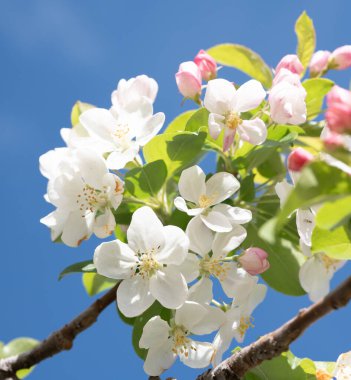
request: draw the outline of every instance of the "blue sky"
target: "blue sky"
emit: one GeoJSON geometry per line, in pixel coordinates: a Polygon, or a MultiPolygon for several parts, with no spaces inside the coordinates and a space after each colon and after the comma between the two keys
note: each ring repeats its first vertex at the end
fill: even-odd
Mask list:
{"type": "MultiPolygon", "coordinates": [[[[315,22],[318,37],[317,48],[332,49],[351,42],[349,17],[351,9],[350,0],[319,1],[287,0],[241,0],[193,0],[103,1],[33,0],[29,1],[2,0],[0,16],[1,79],[0,90],[0,145],[2,184],[0,191],[2,201],[0,287],[1,291],[0,340],[6,342],[18,336],[30,336],[41,339],[73,317],[91,302],[81,286],[80,276],[72,276],[60,282],[56,280],[59,272],[69,264],[90,258],[97,243],[93,238],[76,250],[50,242],[49,232],[38,220],[52,209],[42,198],[47,183],[38,171],[38,157],[47,150],[62,145],[59,135],[59,128],[68,126],[71,107],[77,99],[101,106],[109,106],[111,93],[119,79],[145,73],[157,79],[160,89],[155,109],[165,112],[168,122],[188,106],[181,107],[181,98],[175,85],[174,76],[180,62],[192,59],[198,50],[223,42],[233,42],[246,45],[261,54],[270,65],[275,66],[280,57],[295,50],[294,22],[302,10],[306,9],[315,22]]],[[[72,350],[42,363],[32,375],[32,379],[91,379],[104,377],[138,379],[144,378],[142,363],[133,352],[131,344],[131,330],[119,320],[112,306],[100,318],[98,323],[77,339],[72,350]]],[[[345,309],[328,316],[311,328],[292,347],[296,355],[313,357],[318,360],[335,360],[339,353],[351,349],[350,311],[345,309]]],[[[255,327],[247,336],[248,343],[292,317],[300,308],[310,305],[307,297],[286,297],[269,289],[267,298],[255,314],[255,327]]],[[[193,379],[197,372],[176,364],[167,374],[183,379],[193,379]]],[[[341,85],[348,87],[351,71],[334,74],[341,85]]],[[[334,285],[347,276],[350,267],[346,266],[335,278],[334,285]]],[[[235,82],[246,78],[232,70],[230,74],[235,82]]]]}

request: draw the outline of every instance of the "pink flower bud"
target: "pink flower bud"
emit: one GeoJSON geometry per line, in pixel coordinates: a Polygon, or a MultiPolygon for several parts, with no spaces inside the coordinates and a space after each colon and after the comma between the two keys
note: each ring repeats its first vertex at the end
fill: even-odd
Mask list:
{"type": "Polygon", "coordinates": [[[313,54],[312,58],[309,65],[310,73],[311,77],[314,77],[318,75],[323,73],[328,67],[329,58],[331,54],[329,51],[324,51],[320,50],[313,54]]]}
{"type": "Polygon", "coordinates": [[[177,85],[180,92],[184,97],[196,100],[201,93],[201,89],[202,79],[201,72],[197,65],[193,61],[184,62],[180,64],[179,69],[175,76],[177,85]]]}
{"type": "Polygon", "coordinates": [[[329,60],[330,62],[330,67],[339,70],[345,69],[351,67],[351,45],[346,45],[336,49],[332,52],[329,60]]]}
{"type": "Polygon", "coordinates": [[[200,50],[199,52],[194,59],[195,64],[198,66],[201,72],[202,76],[203,79],[207,81],[213,79],[215,79],[217,75],[217,65],[215,60],[208,54],[203,50],[200,50]]]}
{"type": "Polygon", "coordinates": [[[292,151],[288,157],[288,169],[292,171],[298,172],[302,170],[303,167],[313,160],[314,156],[303,148],[297,148],[292,151]]]}
{"type": "Polygon", "coordinates": [[[344,140],[343,136],[339,134],[334,132],[330,132],[328,136],[323,139],[324,146],[329,150],[334,150],[338,148],[342,148],[344,145],[344,140]]]}
{"type": "Polygon", "coordinates": [[[338,86],[334,86],[332,90],[328,93],[327,98],[327,104],[326,119],[328,127],[332,132],[339,133],[351,133],[351,92],[338,86]]]}
{"type": "Polygon", "coordinates": [[[264,250],[255,247],[251,247],[246,250],[239,258],[239,262],[244,269],[251,275],[256,275],[264,272],[269,269],[270,265],[267,259],[268,255],[264,250]]]}
{"type": "Polygon", "coordinates": [[[282,68],[284,68],[296,74],[301,75],[304,70],[304,68],[302,64],[297,55],[291,54],[283,57],[276,67],[275,71],[276,75],[282,68]]]}

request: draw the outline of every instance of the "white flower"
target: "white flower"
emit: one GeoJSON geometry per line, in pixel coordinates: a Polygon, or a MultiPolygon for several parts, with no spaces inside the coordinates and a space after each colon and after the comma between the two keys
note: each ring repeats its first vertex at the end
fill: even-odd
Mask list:
{"type": "Polygon", "coordinates": [[[144,365],[144,369],[147,374],[151,376],[158,376],[167,369],[170,368],[178,356],[183,363],[192,368],[201,368],[206,367],[210,364],[214,351],[212,344],[194,340],[189,336],[194,334],[199,335],[209,334],[219,328],[224,319],[223,312],[217,308],[209,307],[190,301],[186,301],[182,307],[176,310],[174,320],[170,320],[170,325],[158,316],[151,318],[144,327],[139,346],[148,349],[147,356],[144,365]]]}
{"type": "Polygon", "coordinates": [[[223,150],[227,152],[233,142],[237,131],[241,139],[254,145],[258,145],[264,142],[267,136],[267,130],[263,121],[258,118],[251,120],[242,120],[240,116],[241,113],[257,108],[264,99],[266,94],[260,82],[253,80],[244,83],[237,91],[232,83],[224,79],[215,79],[208,82],[207,88],[204,100],[205,107],[210,111],[209,120],[209,131],[211,136],[216,140],[223,128],[224,130],[224,137],[223,150]]]}
{"type": "Polygon", "coordinates": [[[299,76],[286,69],[281,69],[275,78],[273,84],[273,86],[269,93],[270,114],[273,121],[283,124],[300,124],[306,121],[306,117],[307,113],[305,99],[307,94],[300,81],[299,76]]]}
{"type": "Polygon", "coordinates": [[[189,243],[188,239],[183,230],[175,226],[164,226],[150,207],[142,207],[134,212],[131,223],[127,231],[128,244],[116,240],[102,244],[96,248],[94,255],[94,263],[99,274],[110,278],[123,280],[118,288],[117,295],[118,306],[122,313],[128,317],[133,317],[141,314],[157,300],[166,308],[175,309],[179,307],[185,302],[188,290],[185,278],[179,270],[178,265],[182,263],[187,255],[189,243]]]}
{"type": "Polygon", "coordinates": [[[40,221],[51,229],[52,240],[56,240],[59,236],[65,244],[73,247],[77,246],[84,240],[89,238],[92,233],[101,238],[109,236],[113,231],[116,224],[112,209],[116,209],[122,201],[123,183],[116,175],[109,173],[104,160],[94,152],[86,149],[74,150],[63,148],[48,152],[40,157],[40,165],[41,171],[49,180],[45,199],[58,208],[40,221]]]}
{"type": "Polygon", "coordinates": [[[329,257],[324,253],[318,253],[311,255],[310,247],[304,244],[302,240],[300,242],[301,249],[307,258],[307,259],[301,267],[299,273],[299,277],[301,285],[308,294],[311,301],[316,302],[328,294],[330,290],[330,282],[335,272],[341,268],[345,263],[345,261],[333,259],[329,257]]]}
{"type": "Polygon", "coordinates": [[[225,313],[226,320],[219,330],[214,339],[213,344],[215,348],[215,354],[213,357],[213,365],[216,366],[222,361],[222,356],[229,347],[234,337],[238,343],[242,343],[246,332],[249,327],[253,326],[251,314],[257,306],[257,305],[261,303],[265,297],[267,289],[266,285],[257,284],[258,278],[256,277],[247,277],[247,287],[244,281],[237,290],[237,296],[229,309],[225,313]]]}
{"type": "Polygon", "coordinates": [[[351,351],[344,353],[339,356],[336,363],[336,367],[334,373],[336,380],[351,380],[351,351]]]}
{"type": "Polygon", "coordinates": [[[249,222],[252,217],[250,211],[220,203],[228,198],[240,188],[240,184],[232,174],[223,172],[214,174],[211,178],[205,181],[206,177],[201,168],[197,166],[193,166],[183,171],[180,177],[178,185],[181,197],[177,197],[174,201],[175,206],[181,211],[185,212],[191,216],[196,216],[211,230],[218,232],[229,232],[232,228],[232,224],[243,224],[249,222]],[[194,208],[188,208],[186,201],[191,202],[194,208]]]}
{"type": "MultiPolygon", "coordinates": [[[[189,248],[194,254],[190,253],[184,262],[182,268],[184,267],[183,273],[185,274],[188,282],[190,282],[201,276],[200,282],[207,280],[206,282],[207,286],[212,286],[211,281],[207,281],[211,276],[216,277],[220,282],[224,291],[228,297],[234,297],[239,283],[250,276],[242,269],[238,269],[237,265],[232,261],[229,262],[225,260],[229,252],[238,247],[245,239],[247,235],[246,231],[242,226],[238,225],[234,226],[230,232],[214,234],[206,228],[199,218],[194,218],[189,222],[186,232],[189,238],[190,243],[189,248]],[[212,250],[212,255],[209,254],[212,250]]],[[[201,286],[204,288],[205,284],[201,286]]]]}

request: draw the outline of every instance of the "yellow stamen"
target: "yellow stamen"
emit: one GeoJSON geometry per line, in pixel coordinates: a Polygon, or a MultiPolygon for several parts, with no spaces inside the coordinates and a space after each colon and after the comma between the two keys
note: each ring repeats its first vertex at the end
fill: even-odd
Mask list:
{"type": "Polygon", "coordinates": [[[200,195],[200,196],[198,201],[200,208],[206,208],[210,206],[211,206],[212,202],[213,202],[213,198],[208,196],[204,194],[200,195]]]}
{"type": "Polygon", "coordinates": [[[229,129],[236,130],[239,124],[240,125],[242,122],[242,120],[237,112],[231,112],[227,114],[225,118],[225,124],[229,129]]]}

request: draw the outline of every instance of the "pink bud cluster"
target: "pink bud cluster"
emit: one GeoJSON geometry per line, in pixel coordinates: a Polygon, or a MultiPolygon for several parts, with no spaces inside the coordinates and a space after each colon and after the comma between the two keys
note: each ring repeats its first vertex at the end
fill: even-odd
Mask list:
{"type": "Polygon", "coordinates": [[[239,257],[238,261],[243,268],[251,275],[257,275],[262,273],[269,269],[270,265],[268,259],[268,253],[263,250],[259,248],[255,247],[250,247],[239,257]]]}
{"type": "Polygon", "coordinates": [[[190,61],[184,62],[180,64],[179,69],[175,76],[177,85],[180,92],[184,97],[198,101],[201,94],[202,80],[208,81],[217,77],[217,65],[215,60],[208,54],[204,50],[200,50],[194,59],[194,61],[190,61]]]}
{"type": "Polygon", "coordinates": [[[291,171],[298,172],[302,170],[304,166],[308,164],[313,160],[314,156],[303,148],[297,148],[292,151],[288,157],[287,164],[288,162],[288,169],[291,171]]]}

